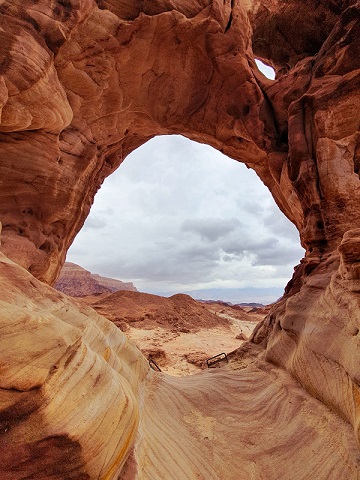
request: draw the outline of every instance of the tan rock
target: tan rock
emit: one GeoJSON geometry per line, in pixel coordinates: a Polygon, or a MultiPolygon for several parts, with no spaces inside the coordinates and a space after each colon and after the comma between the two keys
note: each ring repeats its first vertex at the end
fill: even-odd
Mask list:
{"type": "Polygon", "coordinates": [[[123,291],[101,296],[100,300],[96,297],[84,297],[80,300],[91,306],[99,313],[110,320],[130,338],[147,358],[155,361],[163,372],[178,376],[193,374],[207,367],[206,360],[222,351],[231,352],[240,346],[243,342],[238,340],[247,340],[246,336],[238,337],[238,333],[244,329],[249,337],[258,322],[264,318],[264,314],[247,314],[244,310],[213,302],[209,303],[196,301],[187,295],[178,294],[168,298],[137,292],[127,292],[123,291]]]}
{"type": "Polygon", "coordinates": [[[59,479],[114,478],[120,471],[136,435],[139,418],[139,385],[144,378],[148,369],[147,361],[121,331],[88,307],[80,307],[68,297],[35,279],[32,275],[7,259],[1,253],[0,270],[1,336],[0,340],[1,366],[0,440],[3,453],[0,460],[0,477],[4,479],[33,477],[47,479],[59,479]]]}
{"type": "Polygon", "coordinates": [[[164,329],[176,332],[183,332],[184,330],[195,332],[201,328],[211,328],[221,326],[225,328],[229,326],[229,320],[216,316],[204,306],[187,295],[183,294],[177,294],[167,298],[155,295],[145,293],[126,291],[123,290],[113,293],[91,303],[91,305],[96,311],[116,324],[124,321],[139,328],[147,329],[159,326],[164,329]]]}

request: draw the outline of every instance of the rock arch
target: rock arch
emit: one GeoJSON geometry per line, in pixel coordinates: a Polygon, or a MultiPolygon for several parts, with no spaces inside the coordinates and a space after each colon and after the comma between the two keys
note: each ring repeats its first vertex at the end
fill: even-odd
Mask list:
{"type": "MultiPolygon", "coordinates": [[[[194,2],[158,1],[71,0],[46,2],[29,0],[4,2],[0,6],[1,35],[0,95],[1,113],[0,136],[0,219],[2,223],[2,252],[39,279],[51,283],[55,280],[68,248],[86,218],[96,192],[102,182],[132,150],[156,134],[177,133],[211,145],[253,169],[270,190],[281,210],[297,226],[306,254],[283,298],[255,333],[247,348],[263,349],[264,359],[289,371],[305,389],[351,423],[359,440],[359,383],[358,368],[360,223],[359,138],[359,7],[356,0],[304,2],[201,0],[194,2]],[[253,53],[275,67],[277,80],[269,82],[255,69],[253,53]]],[[[16,385],[17,374],[12,372],[5,387],[12,395],[21,391],[22,413],[10,408],[8,416],[26,418],[41,405],[32,394],[22,394],[39,387],[44,396],[45,369],[38,368],[39,375],[30,374],[29,387],[16,385]]],[[[16,304],[16,277],[23,295],[30,301],[29,281],[49,299],[52,293],[5,259],[2,264],[5,301],[16,304]],[[6,289],[8,275],[13,280],[11,292],[6,289]]],[[[87,332],[95,356],[104,354],[105,337],[99,333],[102,346],[87,332]]],[[[76,338],[81,344],[80,324],[68,331],[68,348],[76,338]]],[[[122,458],[113,461],[106,478],[116,474],[128,449],[124,447],[122,458]]],[[[43,446],[50,449],[58,447],[52,433],[43,446]]],[[[27,352],[31,336],[22,344],[27,352]]],[[[35,296],[38,307],[47,303],[35,296]]],[[[109,328],[99,320],[102,332],[109,328]]]]}

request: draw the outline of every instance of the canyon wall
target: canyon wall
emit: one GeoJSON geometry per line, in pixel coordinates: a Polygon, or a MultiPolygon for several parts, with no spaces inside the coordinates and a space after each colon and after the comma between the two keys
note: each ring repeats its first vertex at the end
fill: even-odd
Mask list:
{"type": "Polygon", "coordinates": [[[60,466],[50,464],[55,452],[71,451],[73,478],[116,478],[134,443],[138,387],[148,367],[140,354],[123,351],[124,336],[111,330],[115,358],[103,360],[111,327],[101,317],[80,309],[40,281],[52,284],[57,278],[69,246],[82,226],[101,182],[119,166],[126,155],[155,135],[180,133],[191,139],[211,145],[254,170],[268,188],[281,211],[297,226],[306,254],[280,300],[237,356],[245,359],[255,352],[259,362],[282,368],[308,392],[352,426],[355,440],[360,443],[359,389],[360,271],[360,161],[359,138],[360,7],[357,1],[200,0],[192,1],[162,0],[50,0],[6,0],[0,3],[0,193],[2,305],[1,324],[7,333],[2,337],[1,362],[3,374],[1,387],[2,443],[16,445],[11,457],[2,460],[2,478],[27,478],[36,471],[37,458],[48,458],[52,473],[39,478],[65,478],[60,466]],[[91,453],[98,440],[87,438],[85,433],[98,426],[86,426],[70,414],[68,390],[73,387],[79,407],[85,405],[102,426],[110,415],[95,414],[96,408],[116,409],[114,393],[120,389],[123,401],[118,426],[105,427],[111,447],[103,443],[98,456],[91,453]],[[254,56],[275,67],[276,80],[267,80],[256,68],[254,56]],[[98,395],[91,386],[90,368],[99,368],[106,381],[98,395]],[[52,391],[57,405],[62,405],[63,416],[53,416],[52,391]],[[87,383],[82,393],[82,384],[70,379],[79,371],[87,383]],[[12,466],[19,457],[23,476],[12,466]],[[85,362],[71,363],[81,351],[85,362]],[[61,313],[72,310],[64,323],[61,313]],[[100,367],[85,367],[88,361],[100,367]],[[102,391],[109,392],[105,401],[102,391]]]}

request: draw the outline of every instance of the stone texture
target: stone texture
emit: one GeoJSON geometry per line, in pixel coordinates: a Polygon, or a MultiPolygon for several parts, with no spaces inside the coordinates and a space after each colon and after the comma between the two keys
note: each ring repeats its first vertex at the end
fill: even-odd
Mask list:
{"type": "Polygon", "coordinates": [[[54,288],[68,295],[75,297],[81,297],[109,293],[121,290],[132,291],[138,291],[131,282],[122,282],[118,280],[101,276],[97,274],[93,274],[85,269],[71,262],[65,262],[59,277],[55,283],[54,288]]]}
{"type": "Polygon", "coordinates": [[[0,459],[0,478],[5,480],[31,478],[44,479],[62,479],[116,478],[116,473],[120,471],[136,435],[139,418],[139,387],[148,369],[147,361],[125,335],[111,323],[86,306],[81,307],[68,297],[37,280],[33,276],[1,254],[0,261],[0,280],[1,328],[0,349],[1,355],[0,416],[0,442],[3,452],[0,459]]]}
{"type": "Polygon", "coordinates": [[[146,480],[179,478],[194,479],[258,480],[295,479],[356,479],[358,475],[358,450],[349,426],[315,399],[306,394],[286,373],[268,363],[259,363],[234,370],[223,367],[187,377],[178,378],[151,372],[147,379],[144,403],[144,410],[139,428],[142,433],[136,444],[134,458],[139,474],[134,477],[146,480]],[[162,412],[160,421],[157,412],[162,412]]]}
{"type": "MultiPolygon", "coordinates": [[[[83,296],[78,300],[83,304],[90,306],[99,314],[111,321],[133,341],[146,358],[154,360],[164,373],[177,376],[182,376],[196,373],[200,370],[208,368],[206,360],[221,352],[230,352],[236,349],[249,338],[256,325],[262,320],[270,310],[270,306],[258,308],[234,306],[223,301],[198,301],[185,294],[176,294],[168,298],[140,292],[126,291],[122,290],[114,293],[102,293],[95,295],[83,296]]],[[[76,272],[81,271],[76,265],[76,272]]],[[[82,274],[79,280],[83,280],[82,274]]]]}
{"type": "Polygon", "coordinates": [[[195,3],[147,2],[143,5],[89,0],[64,2],[5,2],[1,4],[2,37],[1,110],[0,140],[2,145],[1,176],[7,178],[1,190],[3,250],[39,278],[52,282],[58,274],[67,249],[86,218],[96,192],[103,181],[123,160],[129,152],[156,134],[180,133],[195,140],[208,143],[255,169],[284,213],[296,224],[307,252],[336,248],[343,234],[357,221],[358,170],[357,138],[358,118],[356,109],[351,108],[358,92],[358,11],[356,5],[318,3],[315,10],[310,2],[243,2],[200,1],[195,3]],[[268,81],[256,70],[251,49],[253,43],[256,54],[277,68],[278,81],[268,81]],[[309,16],[300,35],[290,35],[291,29],[303,9],[309,16]],[[276,41],[280,31],[286,42],[276,41]],[[19,184],[17,191],[7,185],[19,184]],[[328,180],[334,176],[339,179],[336,183],[328,180]],[[324,28],[314,28],[321,21],[324,28]]]}
{"type": "MultiPolygon", "coordinates": [[[[359,98],[360,45],[358,1],[199,0],[195,1],[159,0],[144,1],[86,0],[3,0],[0,5],[0,220],[2,224],[1,251],[31,273],[3,258],[1,265],[2,387],[0,394],[4,424],[0,434],[3,443],[2,478],[116,478],[134,443],[126,469],[141,478],[171,478],[171,471],[189,478],[218,478],[225,464],[207,452],[206,433],[197,450],[187,450],[191,437],[185,421],[199,408],[213,425],[217,413],[209,408],[209,379],[201,376],[181,385],[149,373],[149,382],[141,386],[141,433],[134,442],[138,418],[137,387],[145,372],[143,356],[123,350],[124,337],[102,318],[80,308],[30,275],[51,284],[57,278],[67,250],[88,214],[95,194],[104,179],[118,167],[127,154],[155,135],[180,133],[192,139],[209,144],[253,168],[271,192],[280,209],[297,226],[306,254],[280,300],[236,356],[244,370],[245,392],[252,391],[254,369],[264,368],[269,374],[260,373],[253,415],[259,415],[259,425],[268,425],[270,434],[284,428],[281,416],[285,401],[298,406],[292,413],[285,442],[282,435],[273,451],[280,474],[271,469],[271,461],[256,465],[264,450],[247,455],[244,478],[289,478],[289,467],[292,479],[319,478],[357,478],[360,437],[359,392],[360,259],[359,98]],[[254,54],[276,68],[276,81],[267,80],[255,67],[254,54]],[[108,341],[117,352],[110,364],[100,358],[108,341]],[[90,363],[105,382],[98,393],[93,387],[90,363]],[[315,455],[304,445],[309,436],[309,427],[319,447],[315,455]],[[152,446],[163,438],[169,453],[160,458],[152,446]],[[274,391],[273,378],[285,378],[278,391],[290,390],[285,398],[274,391]],[[63,451],[71,452],[69,462],[63,462],[63,451]],[[317,422],[320,417],[331,427],[330,431],[317,422]],[[83,410],[94,423],[85,425],[83,410]],[[106,423],[115,414],[118,426],[106,423]],[[71,412],[75,404],[79,410],[78,417],[71,412]],[[163,415],[170,410],[174,422],[163,415]]],[[[252,451],[254,439],[246,434],[237,441],[252,451]]],[[[245,421],[240,411],[232,415],[229,427],[245,421]]],[[[243,468],[228,461],[228,478],[243,468]]],[[[223,401],[229,412],[237,403],[223,401]]],[[[229,373],[234,382],[240,387],[242,380],[229,373]]],[[[224,389],[233,392],[226,379],[224,389]]]]}

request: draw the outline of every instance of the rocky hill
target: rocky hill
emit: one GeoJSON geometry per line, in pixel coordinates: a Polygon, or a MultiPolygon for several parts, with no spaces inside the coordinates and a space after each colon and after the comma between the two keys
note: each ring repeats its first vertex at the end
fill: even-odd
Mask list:
{"type": "Polygon", "coordinates": [[[136,292],[137,290],[133,284],[129,282],[125,283],[119,280],[103,277],[97,274],[93,274],[80,266],[70,262],[66,262],[63,267],[54,288],[68,295],[75,297],[81,297],[93,295],[97,295],[114,292],[121,290],[136,292]]]}
{"type": "Polygon", "coordinates": [[[180,331],[186,332],[198,330],[200,328],[210,328],[221,325],[226,327],[229,322],[215,315],[198,302],[192,299],[189,295],[177,294],[169,298],[159,296],[145,293],[125,291],[118,291],[99,300],[92,304],[92,307],[99,313],[105,316],[116,324],[128,323],[139,328],[152,328],[158,326],[177,332],[180,331]]]}
{"type": "Polygon", "coordinates": [[[251,334],[257,323],[265,317],[264,313],[248,313],[242,309],[235,309],[223,302],[201,303],[184,294],[177,294],[168,298],[139,292],[120,291],[110,294],[102,295],[100,299],[96,297],[84,297],[80,300],[92,306],[97,312],[110,320],[133,340],[146,357],[155,361],[164,372],[179,376],[197,372],[207,367],[206,360],[211,357],[221,352],[230,353],[241,345],[251,334]]]}
{"type": "Polygon", "coordinates": [[[165,372],[180,376],[206,369],[206,359],[222,351],[228,353],[239,347],[251,334],[256,324],[264,318],[265,313],[251,315],[242,308],[233,306],[225,302],[218,301],[200,302],[185,294],[176,294],[168,298],[156,295],[138,292],[133,285],[92,273],[73,263],[68,262],[64,265],[59,279],[55,286],[59,291],[80,299],[82,303],[89,305],[97,312],[108,319],[133,340],[146,357],[155,360],[165,372]]]}

